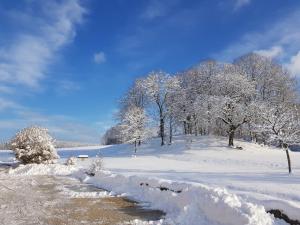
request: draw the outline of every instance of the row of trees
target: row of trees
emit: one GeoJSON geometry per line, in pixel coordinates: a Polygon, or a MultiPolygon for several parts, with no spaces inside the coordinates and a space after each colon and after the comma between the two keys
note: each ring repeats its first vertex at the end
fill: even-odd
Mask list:
{"type": "MultiPolygon", "coordinates": [[[[137,79],[121,100],[118,116],[119,123],[107,133],[106,138],[114,138],[120,142],[135,143],[135,147],[152,134],[153,128],[157,125],[158,134],[161,139],[161,145],[165,145],[167,136],[170,145],[174,131],[186,134],[203,135],[211,134],[224,136],[228,136],[228,146],[234,146],[233,140],[235,136],[265,143],[277,144],[287,149],[288,145],[299,141],[300,126],[299,121],[299,106],[295,80],[284,67],[269,58],[264,57],[257,54],[251,53],[238,58],[232,63],[222,63],[211,60],[207,60],[192,68],[172,76],[162,71],[151,72],[145,77],[137,79]]],[[[289,159],[288,150],[286,151],[289,159]]]]}

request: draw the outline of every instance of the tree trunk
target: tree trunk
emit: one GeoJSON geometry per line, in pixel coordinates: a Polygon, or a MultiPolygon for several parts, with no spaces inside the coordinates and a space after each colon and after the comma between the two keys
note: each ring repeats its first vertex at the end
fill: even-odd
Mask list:
{"type": "Polygon", "coordinates": [[[291,162],[289,152],[288,147],[285,147],[286,154],[288,163],[288,167],[289,173],[292,173],[291,164],[291,162]]]}
{"type": "Polygon", "coordinates": [[[198,130],[197,123],[195,121],[194,128],[195,136],[198,136],[198,130]]]}
{"type": "Polygon", "coordinates": [[[234,143],[233,145],[233,141],[235,132],[235,129],[231,127],[229,133],[229,145],[228,143],[229,147],[233,147],[234,143]]]}
{"type": "Polygon", "coordinates": [[[184,133],[186,136],[187,132],[187,126],[186,121],[183,122],[184,129],[184,133]]]}
{"type": "Polygon", "coordinates": [[[187,134],[192,134],[192,130],[191,117],[189,116],[188,115],[186,121],[187,119],[186,125],[187,123],[187,134]]]}
{"type": "Polygon", "coordinates": [[[190,126],[190,134],[193,134],[193,123],[191,121],[190,126]]]}
{"type": "Polygon", "coordinates": [[[169,143],[171,146],[172,142],[173,129],[172,124],[172,118],[170,118],[169,123],[169,143]]]}
{"type": "Polygon", "coordinates": [[[210,103],[208,105],[208,115],[207,119],[208,117],[207,122],[207,135],[210,135],[211,131],[211,120],[212,122],[211,113],[210,112],[212,107],[210,103]]]}
{"type": "Polygon", "coordinates": [[[165,138],[164,129],[164,119],[161,115],[160,120],[160,133],[161,141],[161,145],[162,147],[165,143],[164,136],[165,138]]]}
{"type": "Polygon", "coordinates": [[[135,148],[135,154],[137,151],[137,141],[134,142],[135,148]]]}

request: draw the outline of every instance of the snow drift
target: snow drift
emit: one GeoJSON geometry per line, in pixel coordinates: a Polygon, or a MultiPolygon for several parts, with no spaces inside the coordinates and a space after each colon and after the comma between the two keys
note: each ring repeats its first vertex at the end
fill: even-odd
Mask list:
{"type": "Polygon", "coordinates": [[[145,202],[150,204],[152,208],[159,209],[167,213],[166,224],[197,225],[197,224],[210,225],[218,225],[222,224],[227,225],[260,225],[283,224],[281,221],[275,220],[273,216],[267,213],[263,207],[246,201],[234,194],[229,193],[226,189],[218,188],[211,188],[207,186],[198,184],[188,184],[173,182],[165,180],[149,179],[133,176],[128,177],[114,174],[107,171],[98,174],[94,177],[90,177],[78,172],[76,176],[84,181],[104,189],[112,190],[117,194],[125,196],[136,200],[145,202]],[[166,187],[172,190],[181,190],[181,193],[175,193],[172,191],[162,191],[158,187],[166,187]],[[143,183],[148,185],[140,185],[143,183]]]}

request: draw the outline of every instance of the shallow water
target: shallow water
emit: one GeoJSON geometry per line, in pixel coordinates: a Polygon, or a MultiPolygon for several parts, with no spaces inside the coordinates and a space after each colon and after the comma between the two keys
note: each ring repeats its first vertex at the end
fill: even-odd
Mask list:
{"type": "Polygon", "coordinates": [[[90,197],[89,194],[94,193],[100,193],[105,191],[87,184],[82,184],[77,180],[65,177],[43,176],[12,176],[7,174],[0,170],[0,178],[1,182],[0,189],[0,217],[1,219],[0,224],[10,225],[21,224],[19,225],[39,224],[56,225],[103,224],[107,225],[126,224],[134,224],[134,220],[148,221],[161,219],[164,215],[161,211],[146,209],[141,207],[135,202],[119,197],[106,196],[102,197],[90,197]],[[68,193],[77,193],[76,198],[68,193]]]}

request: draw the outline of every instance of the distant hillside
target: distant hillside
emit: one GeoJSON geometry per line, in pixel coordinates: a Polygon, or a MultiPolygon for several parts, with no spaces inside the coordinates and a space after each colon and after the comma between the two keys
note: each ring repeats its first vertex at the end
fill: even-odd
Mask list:
{"type": "Polygon", "coordinates": [[[6,142],[0,142],[0,150],[7,150],[8,149],[7,144],[6,142]]]}
{"type": "Polygon", "coordinates": [[[63,148],[78,147],[91,146],[95,146],[100,144],[98,143],[85,143],[79,142],[65,141],[57,140],[55,143],[55,147],[58,148],[63,148]]]}

